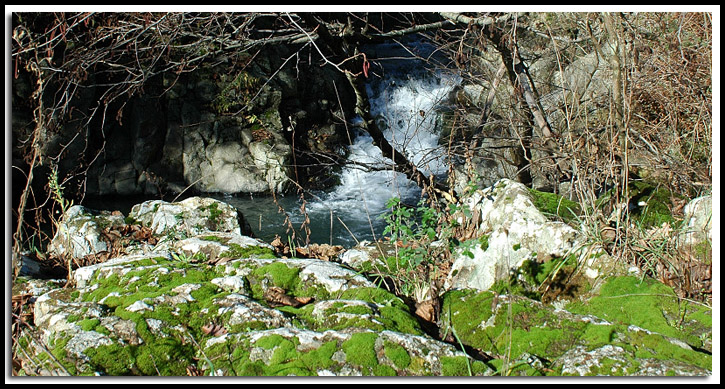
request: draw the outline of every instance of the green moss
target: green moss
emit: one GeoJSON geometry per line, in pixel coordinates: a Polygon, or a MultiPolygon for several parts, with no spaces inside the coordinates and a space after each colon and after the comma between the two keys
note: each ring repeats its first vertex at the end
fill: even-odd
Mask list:
{"type": "Polygon", "coordinates": [[[473,361],[464,356],[456,356],[454,357],[444,356],[440,358],[441,366],[441,374],[444,376],[468,376],[481,375],[489,369],[481,361],[473,361]]]}
{"type": "Polygon", "coordinates": [[[328,369],[337,363],[331,359],[333,355],[338,349],[338,345],[336,341],[331,341],[325,343],[316,349],[310,351],[301,355],[300,360],[307,366],[314,371],[318,371],[324,369],[328,369]]]}
{"type": "Polygon", "coordinates": [[[442,330],[448,334],[455,330],[458,337],[464,344],[471,345],[481,349],[491,345],[491,340],[486,333],[483,323],[486,323],[493,314],[492,307],[496,294],[490,291],[484,292],[479,292],[472,290],[453,290],[444,294],[442,301],[441,316],[442,330]]]}
{"type": "Polygon", "coordinates": [[[221,237],[217,236],[210,235],[208,236],[201,236],[200,239],[206,241],[211,241],[223,243],[226,243],[227,239],[222,239],[221,237]]]}
{"type": "Polygon", "coordinates": [[[585,314],[594,314],[611,322],[623,324],[630,324],[669,336],[680,338],[689,342],[696,341],[677,328],[676,323],[686,308],[690,307],[693,311],[699,309],[695,305],[680,300],[671,288],[663,284],[648,278],[642,279],[635,277],[612,277],[601,288],[597,296],[584,303],[573,303],[567,308],[573,312],[585,314]]]}
{"type": "MultiPolygon", "coordinates": [[[[108,277],[96,279],[97,289],[80,297],[86,301],[97,301],[105,296],[104,305],[115,315],[122,319],[132,321],[142,342],[138,345],[122,345],[117,343],[87,350],[92,365],[96,369],[110,375],[140,374],[145,375],[186,375],[186,367],[197,364],[196,351],[188,339],[189,335],[200,341],[206,336],[200,328],[207,323],[207,315],[214,316],[217,308],[213,303],[214,298],[225,294],[218,291],[216,286],[208,282],[219,275],[214,267],[194,266],[177,262],[178,268],[170,269],[158,264],[154,265],[148,264],[160,262],[158,258],[149,258],[134,264],[139,266],[122,275],[112,274],[108,277]],[[190,292],[191,300],[174,304],[154,301],[161,296],[174,296],[173,288],[186,284],[199,286],[190,292]],[[186,328],[180,332],[175,330],[165,336],[153,333],[148,329],[147,319],[159,319],[170,328],[186,328]],[[132,312],[125,308],[138,301],[144,301],[153,306],[152,310],[132,312]],[[108,297],[112,292],[118,295],[108,297]]],[[[107,333],[97,320],[87,319],[79,322],[82,328],[107,333]]]]}
{"type": "Polygon", "coordinates": [[[411,362],[411,358],[407,350],[398,344],[387,341],[384,344],[384,355],[393,362],[394,366],[398,369],[405,369],[409,366],[411,362]]]}
{"type": "Polygon", "coordinates": [[[529,189],[535,207],[545,214],[555,216],[561,218],[563,221],[568,223],[575,220],[581,213],[581,208],[578,203],[567,199],[559,195],[552,193],[539,191],[534,189],[529,189]]]}
{"type": "Polygon", "coordinates": [[[261,298],[263,293],[262,286],[263,280],[267,280],[271,286],[279,287],[283,289],[287,292],[293,294],[300,282],[299,277],[300,269],[293,266],[291,267],[284,263],[280,262],[274,262],[267,265],[261,266],[253,271],[250,276],[250,282],[256,298],[261,298]]]}
{"type": "MultiPolygon", "coordinates": [[[[297,346],[293,341],[278,335],[271,335],[259,339],[256,343],[257,346],[274,351],[268,363],[268,365],[274,368],[276,365],[280,370],[284,370],[287,368],[286,364],[293,361],[297,360],[298,354],[296,347],[297,346]]],[[[271,375],[276,375],[280,371],[270,370],[271,375]]]]}
{"type": "MultiPolygon", "coordinates": [[[[362,368],[363,374],[365,374],[365,367],[370,369],[378,365],[378,361],[375,349],[375,343],[378,337],[377,333],[371,333],[365,332],[353,334],[349,339],[342,343],[342,348],[345,353],[347,362],[362,368]]],[[[368,374],[373,373],[370,370],[368,374]]]]}
{"type": "MultiPolygon", "coordinates": [[[[707,320],[709,308],[679,298],[670,287],[650,279],[639,279],[635,277],[614,277],[601,287],[599,295],[585,302],[571,304],[566,308],[575,313],[595,315],[614,323],[622,343],[633,345],[638,357],[679,360],[711,370],[711,356],[705,353],[689,350],[674,344],[668,340],[664,336],[678,339],[696,347],[703,347],[701,333],[711,333],[711,320],[707,320]],[[630,325],[639,327],[648,331],[633,330],[630,325]]],[[[598,343],[603,343],[606,339],[602,338],[598,343]]]]}
{"type": "Polygon", "coordinates": [[[404,310],[407,310],[407,306],[403,301],[403,300],[391,293],[381,288],[367,287],[362,287],[360,288],[350,288],[342,292],[342,294],[337,298],[341,299],[366,301],[380,305],[393,307],[404,310]]]}
{"type": "Polygon", "coordinates": [[[273,250],[267,247],[255,246],[249,246],[243,247],[238,244],[232,243],[234,244],[229,245],[229,250],[220,253],[219,257],[238,258],[251,258],[268,259],[272,259],[277,258],[273,250]]]}
{"type": "Polygon", "coordinates": [[[636,208],[630,215],[644,227],[659,226],[664,223],[674,224],[677,220],[672,216],[671,211],[673,205],[672,198],[676,196],[671,192],[663,187],[641,181],[630,182],[629,188],[630,190],[631,202],[635,204],[644,203],[646,204],[636,208]]]}
{"type": "Polygon", "coordinates": [[[115,344],[101,346],[94,348],[85,349],[85,353],[90,359],[90,363],[94,368],[103,372],[108,375],[114,376],[129,375],[136,361],[130,346],[128,347],[114,343],[115,344]]]}
{"type": "Polygon", "coordinates": [[[81,329],[85,331],[89,331],[93,330],[100,324],[100,320],[98,319],[84,319],[86,320],[81,320],[78,324],[81,328],[81,329]]]}
{"type": "MultiPolygon", "coordinates": [[[[633,181],[628,184],[630,202],[634,210],[629,215],[632,220],[643,228],[648,228],[654,226],[659,226],[663,223],[668,223],[674,226],[679,222],[673,217],[670,210],[673,208],[672,198],[677,198],[684,199],[681,195],[674,194],[665,188],[655,184],[643,181],[633,181]]],[[[617,189],[615,188],[606,192],[596,200],[597,206],[608,203],[611,199],[617,189]]]]}

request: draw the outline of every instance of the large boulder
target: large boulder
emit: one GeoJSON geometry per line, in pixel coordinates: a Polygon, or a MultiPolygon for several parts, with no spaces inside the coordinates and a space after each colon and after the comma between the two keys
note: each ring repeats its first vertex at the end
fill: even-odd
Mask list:
{"type": "Polygon", "coordinates": [[[240,235],[249,231],[249,227],[241,213],[234,207],[226,203],[212,198],[200,197],[193,197],[177,202],[168,202],[161,200],[150,200],[133,206],[127,218],[119,211],[100,211],[77,205],[70,208],[60,219],[56,233],[48,248],[49,255],[77,259],[90,256],[115,255],[146,249],[150,250],[168,246],[180,239],[205,233],[226,232],[240,235]]]}
{"type": "Polygon", "coordinates": [[[192,236],[212,231],[225,232],[233,232],[240,234],[247,229],[243,216],[236,208],[224,202],[209,197],[191,197],[178,202],[168,202],[161,200],[150,200],[133,206],[129,214],[130,219],[150,228],[156,235],[167,235],[174,234],[180,236],[192,236]]]}
{"type": "Polygon", "coordinates": [[[48,247],[48,252],[52,255],[79,258],[110,250],[110,244],[104,237],[104,230],[125,224],[123,215],[117,212],[98,211],[79,205],[74,205],[63,214],[57,226],[57,230],[48,247]]]}
{"type": "MultiPolygon", "coordinates": [[[[201,249],[197,253],[172,251],[124,256],[76,270],[73,275],[75,289],[53,289],[40,296],[35,303],[35,322],[38,326],[31,335],[28,331],[21,340],[39,361],[53,361],[39,364],[30,359],[23,362],[27,374],[56,375],[100,374],[105,375],[287,375],[446,375],[489,374],[491,369],[448,344],[426,336],[402,300],[379,288],[356,272],[332,262],[308,259],[277,259],[267,244],[249,245],[243,248],[235,246],[218,254],[224,261],[210,260],[201,249]]],[[[190,249],[193,245],[180,243],[179,247],[190,249]]]]}
{"type": "Polygon", "coordinates": [[[518,268],[526,261],[533,260],[543,262],[552,258],[569,256],[580,244],[581,236],[574,228],[562,222],[549,220],[534,204],[531,193],[524,185],[508,179],[502,179],[489,188],[478,190],[462,200],[465,206],[472,214],[472,219],[479,221],[478,228],[482,238],[464,242],[455,254],[455,258],[446,285],[446,289],[459,288],[471,288],[479,290],[487,290],[498,281],[508,280],[512,271],[518,268]]]}
{"type": "Polygon", "coordinates": [[[234,193],[249,193],[282,192],[289,183],[289,169],[292,153],[292,148],[282,134],[282,127],[277,110],[269,110],[263,117],[263,127],[253,129],[241,121],[216,119],[211,118],[213,125],[207,125],[210,128],[184,132],[182,162],[185,182],[192,184],[198,191],[205,192],[234,193]]]}

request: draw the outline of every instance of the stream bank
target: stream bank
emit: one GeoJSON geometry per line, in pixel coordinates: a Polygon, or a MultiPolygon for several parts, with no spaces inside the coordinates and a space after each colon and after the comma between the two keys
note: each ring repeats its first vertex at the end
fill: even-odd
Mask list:
{"type": "Polygon", "coordinates": [[[20,317],[26,318],[17,335],[16,373],[23,375],[143,375],[286,376],[290,375],[379,376],[563,376],[567,375],[708,376],[712,374],[712,308],[678,296],[671,287],[638,275],[604,254],[583,250],[579,256],[561,257],[555,253],[579,242],[577,232],[548,249],[525,237],[561,230],[565,237],[571,227],[538,215],[530,193],[522,185],[506,180],[474,194],[468,204],[482,216],[476,226],[488,239],[476,238],[461,244],[453,268],[486,269],[491,265],[485,258],[496,250],[506,250],[508,258],[521,258],[503,263],[511,270],[489,273],[496,278],[488,288],[487,271],[450,271],[446,276],[451,285],[434,293],[397,295],[374,281],[395,261],[395,244],[381,257],[380,245],[359,246],[322,259],[281,256],[274,245],[243,235],[238,210],[218,200],[196,197],[176,203],[150,201],[135,205],[130,214],[96,212],[77,206],[62,219],[64,225],[53,246],[57,253],[82,258],[97,257],[96,263],[74,269],[68,286],[65,280],[36,280],[19,277],[13,288],[20,317]],[[556,275],[564,274],[575,288],[544,299],[541,290],[565,281],[556,275]],[[528,222],[524,236],[500,236],[497,232],[507,224],[528,222]],[[425,309],[424,303],[434,295],[438,309],[425,309]],[[489,210],[507,210],[498,216],[489,210]]]}

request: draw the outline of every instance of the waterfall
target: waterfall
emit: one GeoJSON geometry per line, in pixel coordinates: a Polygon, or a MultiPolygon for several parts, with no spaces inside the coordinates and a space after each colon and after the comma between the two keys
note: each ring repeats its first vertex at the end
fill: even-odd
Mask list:
{"type": "MultiPolygon", "coordinates": [[[[323,193],[304,193],[304,214],[300,212],[301,204],[299,197],[291,195],[276,198],[276,202],[269,198],[260,197],[252,198],[232,197],[225,199],[240,210],[250,224],[256,236],[269,242],[275,235],[286,236],[285,222],[286,216],[297,229],[309,217],[311,243],[329,243],[352,247],[357,241],[381,238],[385,225],[381,217],[387,210],[386,203],[395,196],[408,204],[416,204],[421,194],[421,189],[403,174],[390,170],[392,161],[384,157],[369,135],[359,127],[360,118],[348,118],[348,128],[351,141],[348,151],[348,164],[341,170],[337,186],[323,193]],[[285,213],[277,213],[277,204],[281,205],[285,213]]],[[[428,58],[433,49],[414,42],[406,48],[397,43],[373,47],[376,57],[396,58],[379,62],[383,65],[370,75],[367,91],[372,113],[385,136],[397,151],[401,152],[425,174],[443,177],[447,170],[445,147],[439,145],[439,109],[447,104],[446,99],[459,80],[457,76],[429,69],[424,61],[411,57],[410,51],[415,51],[428,58]]]]}
{"type": "MultiPolygon", "coordinates": [[[[452,89],[458,82],[457,77],[425,69],[419,60],[408,60],[403,64],[386,68],[382,77],[372,78],[366,87],[373,116],[377,118],[377,123],[390,143],[427,175],[444,176],[447,170],[445,150],[439,144],[439,116],[437,111],[445,102],[452,89]]],[[[392,161],[384,157],[368,134],[354,127],[359,118],[352,121],[351,137],[353,141],[349,148],[349,164],[340,172],[340,184],[331,191],[323,194],[308,204],[307,211],[316,219],[315,215],[332,215],[332,224],[343,222],[358,239],[380,238],[380,232],[384,226],[380,217],[386,210],[386,204],[392,197],[398,197],[404,202],[415,204],[420,196],[420,188],[403,174],[390,170],[376,170],[391,166],[392,161]]],[[[345,231],[340,234],[339,240],[343,243],[354,243],[354,239],[345,231]]]]}

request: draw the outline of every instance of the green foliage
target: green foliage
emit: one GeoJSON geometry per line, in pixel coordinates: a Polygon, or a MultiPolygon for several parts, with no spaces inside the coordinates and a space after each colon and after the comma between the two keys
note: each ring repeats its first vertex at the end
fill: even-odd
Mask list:
{"type": "Polygon", "coordinates": [[[260,84],[260,80],[245,71],[241,71],[235,75],[229,75],[225,74],[221,75],[219,84],[223,86],[221,91],[212,103],[213,108],[220,114],[229,113],[234,109],[238,109],[242,108],[251,100],[260,84]]]}
{"type": "Polygon", "coordinates": [[[414,267],[429,259],[430,245],[436,238],[439,219],[439,213],[434,209],[424,205],[422,199],[417,208],[408,207],[401,203],[400,198],[391,198],[386,205],[391,211],[383,217],[387,224],[383,233],[389,236],[391,240],[400,246],[398,257],[403,265],[414,267]]]}
{"type": "Polygon", "coordinates": [[[398,292],[406,296],[425,293],[434,275],[430,273],[428,269],[431,265],[435,266],[436,258],[440,255],[442,250],[447,250],[447,246],[433,244],[439,236],[437,232],[441,227],[441,214],[435,209],[424,204],[424,200],[420,201],[417,207],[412,207],[402,204],[399,198],[391,198],[386,205],[391,210],[381,218],[387,223],[383,233],[393,242],[396,255],[382,259],[385,263],[384,269],[378,269],[383,275],[392,277],[398,292]]]}

